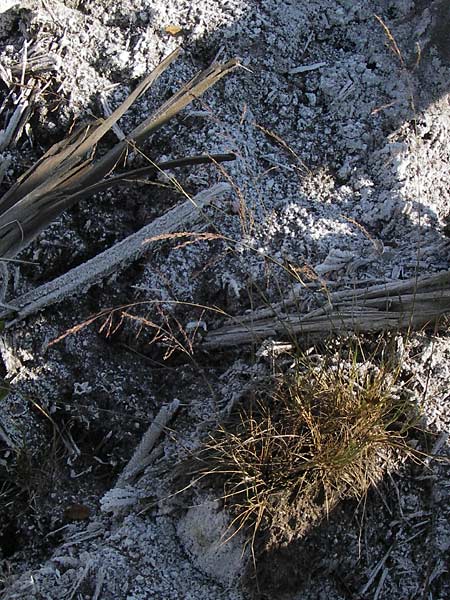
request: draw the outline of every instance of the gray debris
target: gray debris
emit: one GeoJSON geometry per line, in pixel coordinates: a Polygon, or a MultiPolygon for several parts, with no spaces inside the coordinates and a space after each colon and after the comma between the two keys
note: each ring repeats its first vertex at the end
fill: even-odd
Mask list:
{"type": "MultiPolygon", "coordinates": [[[[190,77],[218,56],[221,61],[239,55],[244,68],[236,71],[155,136],[149,158],[131,149],[126,162],[132,170],[152,161],[202,153],[235,152],[239,159],[222,167],[204,166],[179,173],[175,191],[172,177],[101,193],[53,223],[20,257],[28,264],[9,264],[8,302],[34,307],[2,334],[0,349],[11,393],[0,402],[0,468],[9,500],[0,520],[0,536],[14,528],[13,546],[2,542],[0,599],[146,600],[171,598],[221,600],[243,600],[251,596],[242,576],[249,568],[248,555],[241,556],[245,532],[224,543],[232,517],[223,507],[219,491],[191,481],[189,460],[203,438],[231,413],[256,381],[267,386],[275,360],[283,360],[290,348],[277,334],[254,359],[239,350],[194,354],[199,370],[183,357],[164,362],[171,333],[189,349],[199,336],[211,336],[232,315],[242,315],[242,326],[250,329],[255,313],[262,321],[275,310],[282,316],[284,297],[303,315],[321,309],[329,297],[342,298],[375,285],[396,287],[409,278],[431,276],[449,269],[450,145],[448,6],[447,0],[127,0],[32,0],[0,3],[0,129],[4,136],[20,114],[6,88],[16,75],[25,36],[40,43],[39,56],[58,54],[57,70],[31,73],[45,89],[33,104],[30,118],[12,147],[0,151],[2,189],[7,189],[44,151],[87,117],[114,111],[143,77],[180,44],[185,54],[120,121],[116,136],[128,133],[190,77]],[[233,192],[217,206],[205,208],[202,224],[177,225],[178,233],[210,235],[157,241],[149,254],[134,245],[132,264],[116,254],[106,269],[88,271],[89,260],[127,239],[183,207],[186,199],[227,184],[233,192]],[[181,399],[177,417],[157,441],[150,459],[132,485],[114,485],[160,408],[175,398],[181,399]],[[133,304],[141,322],[120,321],[119,309],[100,333],[94,324],[52,346],[51,341],[104,308],[133,304]],[[34,480],[17,479],[19,457],[40,468],[34,480]],[[77,518],[77,505],[90,510],[90,518],[77,518]],[[52,446],[52,439],[63,439],[62,448],[52,446]]],[[[371,598],[449,598],[450,491],[446,463],[435,456],[424,465],[402,465],[367,498],[361,529],[352,507],[323,523],[308,542],[307,555],[323,549],[322,561],[303,573],[295,542],[270,557],[285,587],[272,596],[284,600],[340,600],[363,592],[371,598]]],[[[422,409],[424,423],[436,433],[439,455],[448,457],[450,421],[450,334],[440,330],[411,333],[397,354],[409,392],[422,409]]]]}

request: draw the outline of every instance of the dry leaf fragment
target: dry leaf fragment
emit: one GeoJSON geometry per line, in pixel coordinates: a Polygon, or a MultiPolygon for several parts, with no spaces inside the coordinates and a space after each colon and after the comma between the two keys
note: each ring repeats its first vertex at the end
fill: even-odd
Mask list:
{"type": "MultiPolygon", "coordinates": [[[[148,90],[153,83],[179,55],[181,50],[177,49],[164,59],[137,87],[109,117],[85,124],[67,138],[51,147],[0,199],[0,258],[12,258],[31,242],[43,230],[64,211],[83,199],[117,181],[112,181],[111,173],[116,169],[124,166],[124,160],[130,147],[138,147],[155,132],[213,85],[239,65],[239,61],[234,59],[222,64],[215,62],[190,80],[122,140],[96,160],[96,151],[99,142],[139,97],[148,90]]],[[[151,171],[161,170],[160,166],[152,164],[151,171]]],[[[217,162],[217,158],[209,157],[205,162],[217,162]]],[[[194,159],[196,163],[205,161],[203,157],[194,159]]],[[[118,178],[125,181],[128,177],[125,173],[118,178]]]]}
{"type": "Polygon", "coordinates": [[[183,33],[183,30],[181,26],[171,24],[164,27],[164,31],[168,34],[175,37],[183,33]]]}

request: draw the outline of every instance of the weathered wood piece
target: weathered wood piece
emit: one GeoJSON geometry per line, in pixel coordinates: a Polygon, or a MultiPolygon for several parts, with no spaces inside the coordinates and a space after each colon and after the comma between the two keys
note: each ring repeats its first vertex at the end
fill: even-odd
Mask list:
{"type": "Polygon", "coordinates": [[[116,483],[116,487],[120,488],[126,485],[133,484],[139,473],[144,470],[149,463],[149,457],[163,431],[179,409],[180,403],[179,399],[174,399],[169,405],[165,405],[161,408],[156,417],[144,434],[132,457],[121,473],[116,483]]]}
{"type": "MultiPolygon", "coordinates": [[[[14,307],[17,312],[13,316],[13,320],[5,322],[5,327],[10,327],[26,317],[50,305],[58,302],[76,293],[87,290],[91,286],[99,282],[104,278],[123,269],[144,255],[149,249],[148,239],[175,232],[191,230],[201,221],[202,209],[220,198],[229,191],[230,187],[227,183],[219,183],[210,188],[199,193],[192,200],[187,200],[169,211],[141,229],[88,261],[72,269],[63,275],[14,300],[14,307]]],[[[0,318],[11,317],[11,311],[6,310],[0,313],[0,318]]]]}
{"type": "Polygon", "coordinates": [[[300,304],[298,294],[293,294],[281,303],[233,319],[218,329],[210,331],[204,338],[202,345],[204,349],[222,348],[258,342],[268,338],[285,339],[303,335],[318,336],[355,331],[363,332],[420,327],[435,321],[444,315],[450,314],[450,270],[430,276],[413,278],[406,281],[391,282],[385,285],[374,285],[361,290],[350,289],[332,293],[322,307],[301,315],[295,304],[300,304]]]}

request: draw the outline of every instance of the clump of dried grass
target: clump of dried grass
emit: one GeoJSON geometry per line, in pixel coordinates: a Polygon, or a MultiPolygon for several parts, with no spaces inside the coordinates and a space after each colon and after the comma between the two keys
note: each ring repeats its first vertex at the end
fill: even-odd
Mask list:
{"type": "MultiPolygon", "coordinates": [[[[417,413],[398,383],[397,372],[386,365],[376,366],[370,361],[359,361],[357,350],[352,350],[344,357],[334,355],[296,358],[294,368],[278,376],[273,391],[261,391],[242,405],[232,421],[210,436],[199,456],[201,474],[206,477],[219,478],[223,485],[223,498],[235,515],[233,525],[238,529],[247,528],[252,546],[259,528],[268,531],[279,519],[279,512],[297,514],[299,506],[321,505],[324,513],[330,511],[340,499],[351,497],[361,499],[400,456],[406,457],[413,452],[407,441],[408,433],[417,423],[417,413]]],[[[284,514],[284,521],[289,521],[289,515],[284,514]]]]}

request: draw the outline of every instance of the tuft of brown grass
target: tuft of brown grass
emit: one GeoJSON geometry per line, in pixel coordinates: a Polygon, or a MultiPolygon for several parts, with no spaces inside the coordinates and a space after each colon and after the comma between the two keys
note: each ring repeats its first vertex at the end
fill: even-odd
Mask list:
{"type": "Polygon", "coordinates": [[[260,391],[245,401],[229,423],[220,427],[206,442],[198,457],[200,464],[198,471],[203,477],[219,479],[223,487],[223,498],[234,514],[233,526],[238,530],[243,528],[250,532],[248,539],[253,549],[256,534],[261,527],[266,532],[277,523],[280,512],[297,514],[300,506],[321,505],[326,515],[342,498],[363,498],[366,493],[399,458],[411,455],[413,451],[407,441],[408,432],[417,424],[417,413],[397,382],[399,373],[385,365],[375,366],[372,361],[360,360],[359,352],[352,348],[345,357],[333,355],[295,358],[294,367],[277,377],[272,391],[260,391]]]}

